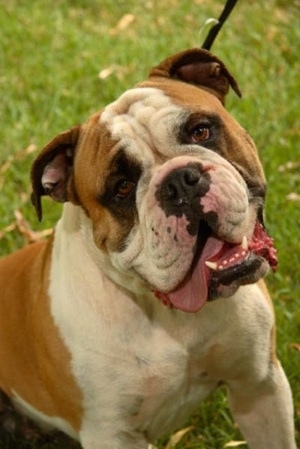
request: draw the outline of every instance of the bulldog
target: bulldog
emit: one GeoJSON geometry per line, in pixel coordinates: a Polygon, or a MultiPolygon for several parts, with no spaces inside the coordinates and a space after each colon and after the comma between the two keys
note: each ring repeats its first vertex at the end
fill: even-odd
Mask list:
{"type": "Polygon", "coordinates": [[[33,191],[32,198],[38,217],[42,218],[41,197],[45,195],[65,204],[51,240],[31,244],[0,262],[1,299],[0,304],[0,387],[19,410],[43,425],[59,429],[78,440],[84,449],[145,449],[158,438],[180,428],[207,395],[221,385],[226,385],[232,414],[251,449],[295,449],[292,399],[289,384],[276,356],[274,314],[263,276],[277,265],[276,250],[264,227],[263,214],[266,183],[255,145],[247,133],[224,108],[224,99],[230,87],[240,96],[238,85],[223,63],[208,51],[193,48],[169,58],[150,71],[149,78],[123,94],[114,102],[92,116],[86,122],[58,135],[39,154],[33,164],[31,175],[33,191]]]}

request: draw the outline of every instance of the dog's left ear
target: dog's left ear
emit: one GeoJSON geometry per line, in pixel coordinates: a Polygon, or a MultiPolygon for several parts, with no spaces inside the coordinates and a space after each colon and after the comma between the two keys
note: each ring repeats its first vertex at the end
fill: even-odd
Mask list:
{"type": "Polygon", "coordinates": [[[39,220],[42,218],[41,196],[48,195],[54,200],[60,202],[75,200],[76,197],[73,186],[71,181],[72,175],[74,155],[80,132],[80,126],[78,125],[67,131],[61,133],[48,143],[34,161],[31,170],[32,194],[31,198],[39,220]]]}
{"type": "Polygon", "coordinates": [[[178,53],[168,58],[151,70],[149,77],[162,77],[178,79],[182,81],[206,88],[213,93],[224,103],[224,99],[231,86],[237,95],[241,97],[241,92],[236,81],[227,69],[223,62],[207,50],[195,48],[178,53]]]}

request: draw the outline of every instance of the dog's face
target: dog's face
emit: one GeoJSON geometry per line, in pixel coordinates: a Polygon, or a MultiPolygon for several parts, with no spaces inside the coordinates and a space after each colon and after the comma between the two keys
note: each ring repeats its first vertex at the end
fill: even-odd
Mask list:
{"type": "Polygon", "coordinates": [[[207,299],[232,295],[240,285],[255,282],[266,273],[269,267],[276,268],[276,254],[271,240],[265,233],[262,222],[262,213],[265,191],[265,180],[255,146],[245,131],[228,113],[222,103],[230,84],[238,93],[237,84],[222,63],[216,57],[202,50],[191,50],[169,58],[151,72],[148,80],[125,92],[120,98],[92,117],[84,124],[59,135],[46,146],[33,165],[32,174],[34,203],[41,217],[40,195],[49,195],[59,201],[69,201],[80,206],[86,217],[86,226],[92,236],[96,251],[107,254],[113,270],[135,276],[151,289],[164,303],[182,310],[192,312],[199,310],[207,299]]]}

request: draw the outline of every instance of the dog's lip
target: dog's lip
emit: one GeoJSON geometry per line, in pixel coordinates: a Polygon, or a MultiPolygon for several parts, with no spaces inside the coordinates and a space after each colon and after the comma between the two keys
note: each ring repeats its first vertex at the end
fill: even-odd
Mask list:
{"type": "Polygon", "coordinates": [[[265,259],[266,259],[273,271],[276,271],[278,262],[277,261],[277,252],[274,246],[273,240],[269,237],[261,223],[257,221],[254,228],[254,231],[250,239],[244,236],[240,244],[232,244],[224,242],[220,252],[215,257],[205,262],[208,267],[215,272],[221,272],[229,270],[231,267],[235,267],[245,262],[252,255],[265,259]]]}
{"type": "Polygon", "coordinates": [[[269,237],[261,223],[257,220],[253,234],[249,240],[245,236],[240,243],[236,244],[229,243],[219,238],[213,234],[207,237],[205,243],[201,242],[201,247],[200,255],[196,254],[194,262],[190,271],[184,280],[176,289],[169,293],[165,293],[154,291],[155,295],[166,305],[188,312],[196,312],[201,309],[208,299],[212,299],[217,296],[227,296],[234,291],[241,285],[257,281],[257,279],[266,273],[268,264],[274,272],[277,267],[277,261],[276,250],[274,247],[273,240],[269,237]],[[262,275],[260,275],[260,267],[264,265],[262,275]]]}
{"type": "Polygon", "coordinates": [[[273,239],[269,237],[263,225],[257,220],[253,233],[249,241],[245,236],[241,244],[227,253],[225,252],[226,256],[220,257],[217,261],[212,263],[208,262],[208,264],[211,268],[209,284],[209,290],[208,299],[214,299],[219,296],[229,296],[232,292],[236,291],[239,286],[256,282],[260,278],[265,275],[269,267],[275,272],[278,264],[277,255],[277,250],[275,249],[273,239]]]}
{"type": "Polygon", "coordinates": [[[239,286],[256,282],[261,277],[265,274],[268,269],[268,264],[264,258],[252,252],[251,251],[245,260],[222,271],[211,273],[209,285],[209,292],[208,299],[211,300],[221,296],[229,296],[236,291],[239,286]]]}

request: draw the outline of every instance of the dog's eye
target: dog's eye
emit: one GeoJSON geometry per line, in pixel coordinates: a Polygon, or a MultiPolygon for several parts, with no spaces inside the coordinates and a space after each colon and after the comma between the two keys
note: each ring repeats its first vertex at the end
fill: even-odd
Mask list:
{"type": "Polygon", "coordinates": [[[209,127],[205,125],[198,125],[192,129],[190,133],[190,138],[192,143],[196,144],[207,140],[211,137],[211,132],[210,127],[209,127]]]}
{"type": "Polygon", "coordinates": [[[136,185],[135,182],[129,181],[125,179],[121,180],[120,180],[116,186],[116,197],[121,198],[121,199],[125,198],[132,192],[136,185]]]}

